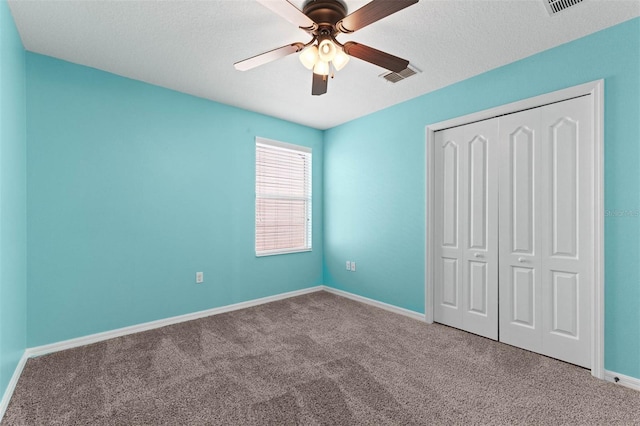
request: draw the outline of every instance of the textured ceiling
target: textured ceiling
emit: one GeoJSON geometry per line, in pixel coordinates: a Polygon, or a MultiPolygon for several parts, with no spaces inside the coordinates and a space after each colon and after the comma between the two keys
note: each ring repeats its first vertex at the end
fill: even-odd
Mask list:
{"type": "MultiPolygon", "coordinates": [[[[354,58],[329,83],[328,94],[318,97],[311,97],[311,72],[303,67],[295,54],[280,60],[246,72],[235,71],[233,63],[265,51],[297,41],[306,42],[310,38],[307,34],[253,0],[161,1],[54,1],[10,0],[9,4],[25,47],[28,50],[231,105],[281,118],[320,129],[325,129],[412,98],[633,18],[640,15],[640,2],[636,0],[588,0],[550,18],[541,0],[424,0],[349,36],[339,35],[339,41],[354,40],[410,60],[422,73],[393,85],[378,77],[386,70],[354,58]]],[[[350,13],[368,1],[346,0],[350,13]]],[[[292,0],[300,9],[304,1],[292,0]]]]}

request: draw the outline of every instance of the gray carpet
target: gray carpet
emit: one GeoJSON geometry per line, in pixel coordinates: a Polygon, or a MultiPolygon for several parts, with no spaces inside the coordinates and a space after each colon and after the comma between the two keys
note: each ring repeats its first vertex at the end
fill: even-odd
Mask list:
{"type": "Polygon", "coordinates": [[[320,292],[93,344],[28,360],[2,424],[6,425],[38,425],[61,424],[101,425],[290,424],[394,425],[430,424],[640,424],[640,393],[592,378],[587,370],[444,326],[426,324],[324,292],[320,292]]]}

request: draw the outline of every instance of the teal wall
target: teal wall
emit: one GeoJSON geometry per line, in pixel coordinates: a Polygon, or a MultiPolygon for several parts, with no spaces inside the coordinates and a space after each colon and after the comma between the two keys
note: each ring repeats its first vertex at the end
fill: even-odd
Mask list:
{"type": "Polygon", "coordinates": [[[37,54],[27,53],[27,78],[28,265],[28,343],[30,347],[322,284],[322,207],[323,133],[317,130],[194,97],[37,54]],[[313,252],[256,258],[254,248],[255,136],[313,147],[313,252]],[[205,283],[195,285],[195,272],[204,271],[205,283]]]}
{"type": "Polygon", "coordinates": [[[10,12],[5,1],[0,1],[0,400],[24,351],[26,343],[26,255],[26,160],[25,53],[10,12]]]}
{"type": "MultiPolygon", "coordinates": [[[[359,119],[329,130],[325,135],[325,235],[324,278],[327,285],[416,311],[424,312],[425,206],[425,126],[459,116],[598,79],[605,78],[605,208],[611,210],[640,211],[640,18],[630,21],[359,119]],[[355,260],[359,270],[353,274],[345,270],[345,260],[355,260]]],[[[605,348],[605,368],[640,379],[640,229],[640,217],[607,217],[605,221],[605,348]]]]}

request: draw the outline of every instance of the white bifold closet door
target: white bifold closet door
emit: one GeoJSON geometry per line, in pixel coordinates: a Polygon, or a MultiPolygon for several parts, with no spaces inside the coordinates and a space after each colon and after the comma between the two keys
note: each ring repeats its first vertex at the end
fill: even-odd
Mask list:
{"type": "Polygon", "coordinates": [[[498,336],[498,187],[498,158],[496,149],[498,141],[498,127],[497,118],[437,132],[435,136],[436,192],[436,236],[438,252],[435,262],[436,278],[434,314],[436,321],[472,332],[496,340],[498,336]]]}
{"type": "Polygon", "coordinates": [[[593,128],[590,117],[590,100],[587,96],[505,116],[500,119],[500,224],[499,309],[500,341],[589,368],[591,364],[591,303],[593,284],[593,211],[594,207],[593,142],[593,128]]]}
{"type": "Polygon", "coordinates": [[[591,365],[591,302],[593,287],[594,205],[593,132],[590,97],[586,96],[517,113],[435,132],[435,199],[434,320],[438,322],[586,367],[591,365]]]}

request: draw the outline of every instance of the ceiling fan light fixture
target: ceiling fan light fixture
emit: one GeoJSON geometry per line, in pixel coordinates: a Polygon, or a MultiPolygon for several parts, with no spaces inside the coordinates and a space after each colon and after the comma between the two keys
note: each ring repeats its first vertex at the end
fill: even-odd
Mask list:
{"type": "Polygon", "coordinates": [[[342,49],[338,49],[338,50],[332,62],[333,65],[336,70],[339,71],[349,62],[349,57],[342,49]]]}
{"type": "Polygon", "coordinates": [[[302,64],[309,70],[313,69],[315,65],[318,60],[318,49],[316,45],[313,45],[306,48],[300,53],[299,57],[302,64]]]}
{"type": "Polygon", "coordinates": [[[324,39],[319,43],[318,52],[319,57],[321,61],[328,62],[332,62],[338,50],[336,46],[332,41],[328,39],[324,39]]]}
{"type": "Polygon", "coordinates": [[[321,60],[314,65],[313,72],[315,74],[322,75],[326,76],[329,75],[330,68],[329,67],[329,63],[321,60]]]}

